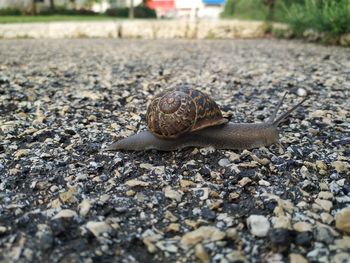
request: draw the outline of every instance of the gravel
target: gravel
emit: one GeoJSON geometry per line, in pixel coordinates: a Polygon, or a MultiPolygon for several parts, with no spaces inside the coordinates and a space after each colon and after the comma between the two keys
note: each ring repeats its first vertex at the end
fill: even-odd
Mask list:
{"type": "Polygon", "coordinates": [[[78,39],[74,40],[0,40],[0,262],[204,262],[308,262],[348,262],[350,247],[349,226],[350,176],[350,49],[276,40],[221,40],[209,41],[174,40],[170,41],[78,39]],[[292,106],[307,92],[312,94],[309,100],[282,125],[279,145],[247,151],[229,151],[206,148],[167,152],[102,152],[101,149],[113,141],[145,129],[145,114],[148,101],[160,90],[186,83],[210,94],[227,114],[232,113],[236,122],[258,122],[268,117],[285,91],[289,91],[283,110],[292,106]],[[263,234],[257,236],[248,225],[249,219],[258,218],[266,228],[263,234]]]}

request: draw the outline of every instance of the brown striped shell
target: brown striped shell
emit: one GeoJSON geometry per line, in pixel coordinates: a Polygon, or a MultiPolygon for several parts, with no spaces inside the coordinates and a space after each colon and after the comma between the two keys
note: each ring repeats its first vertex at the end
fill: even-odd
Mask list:
{"type": "Polygon", "coordinates": [[[217,104],[206,94],[194,89],[185,87],[163,92],[155,96],[147,109],[146,120],[148,129],[156,136],[162,138],[176,138],[182,134],[202,129],[206,127],[223,124],[227,122],[228,120],[224,118],[217,104]]]}

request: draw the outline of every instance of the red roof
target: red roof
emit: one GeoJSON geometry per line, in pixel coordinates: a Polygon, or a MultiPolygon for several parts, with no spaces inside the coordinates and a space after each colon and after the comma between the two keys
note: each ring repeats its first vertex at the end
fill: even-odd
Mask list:
{"type": "Polygon", "coordinates": [[[173,10],[175,6],[175,1],[173,0],[147,0],[147,4],[146,2],[147,7],[152,8],[150,9],[163,10],[161,11],[169,10],[173,10]]]}

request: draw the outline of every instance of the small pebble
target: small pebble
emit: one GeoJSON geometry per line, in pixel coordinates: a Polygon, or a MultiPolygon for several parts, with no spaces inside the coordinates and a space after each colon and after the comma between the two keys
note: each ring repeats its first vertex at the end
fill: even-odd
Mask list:
{"type": "Polygon", "coordinates": [[[182,198],[183,194],[182,192],[172,189],[170,186],[168,186],[164,189],[165,197],[166,197],[174,200],[178,202],[180,202],[182,198]]]}
{"type": "Polygon", "coordinates": [[[85,217],[88,213],[91,207],[91,203],[88,199],[84,199],[79,205],[79,212],[80,216],[81,216],[85,217]]]}
{"type": "Polygon", "coordinates": [[[331,258],[331,263],[350,263],[350,253],[341,252],[335,255],[331,258]]]}
{"type": "Polygon", "coordinates": [[[181,244],[187,247],[193,246],[204,241],[216,241],[224,239],[225,235],[225,233],[214,227],[208,226],[202,226],[197,229],[191,232],[186,233],[181,239],[181,244]]]}
{"type": "Polygon", "coordinates": [[[272,247],[276,252],[281,253],[288,251],[290,247],[291,241],[292,243],[292,238],[288,229],[282,228],[275,228],[270,230],[268,235],[272,247]]]}
{"type": "Polygon", "coordinates": [[[312,225],[306,222],[298,222],[294,224],[293,223],[293,227],[296,231],[300,232],[304,232],[308,231],[311,232],[312,230],[312,225]]]}
{"type": "Polygon", "coordinates": [[[198,258],[201,263],[210,263],[210,258],[209,254],[208,254],[203,246],[204,245],[198,244],[195,247],[195,254],[197,258],[198,258]]]}
{"type": "Polygon", "coordinates": [[[86,228],[91,231],[94,235],[95,236],[97,237],[103,234],[103,233],[107,233],[111,231],[111,226],[104,222],[90,221],[86,224],[86,228]]]}
{"type": "Polygon", "coordinates": [[[52,218],[53,220],[56,219],[63,218],[67,218],[76,217],[77,215],[78,214],[74,211],[69,209],[63,209],[52,218]]]}
{"type": "Polygon", "coordinates": [[[349,166],[346,162],[340,161],[334,161],[332,164],[332,165],[338,173],[341,173],[349,171],[349,166]]]}
{"type": "Polygon", "coordinates": [[[308,263],[308,260],[306,258],[299,254],[294,253],[290,253],[292,254],[289,254],[289,257],[290,263],[308,263]]]}
{"type": "Polygon", "coordinates": [[[350,234],[350,208],[344,208],[338,212],[337,213],[335,217],[336,223],[336,228],[349,234],[350,234]]]}
{"type": "Polygon", "coordinates": [[[224,159],[220,159],[218,163],[220,166],[225,167],[229,165],[230,164],[230,160],[225,158],[224,159]]]}
{"type": "Polygon", "coordinates": [[[315,232],[315,240],[319,241],[317,242],[322,242],[329,245],[333,243],[334,241],[334,237],[328,228],[320,226],[317,226],[315,229],[314,234],[315,232]]]}
{"type": "Polygon", "coordinates": [[[247,225],[252,235],[259,237],[265,237],[267,234],[270,228],[270,224],[267,218],[261,215],[250,215],[247,220],[247,225]]]}
{"type": "Polygon", "coordinates": [[[313,235],[312,232],[308,231],[304,231],[306,232],[300,232],[296,235],[295,240],[295,244],[302,246],[308,247],[311,246],[311,243],[313,239],[313,235]]]}

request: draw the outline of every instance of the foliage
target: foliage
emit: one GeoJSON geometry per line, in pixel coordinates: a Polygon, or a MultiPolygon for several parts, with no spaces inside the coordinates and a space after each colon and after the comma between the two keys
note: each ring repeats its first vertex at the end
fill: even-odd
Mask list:
{"type": "Polygon", "coordinates": [[[229,17],[234,15],[235,11],[235,7],[236,1],[234,0],[227,0],[225,5],[224,8],[222,15],[224,17],[229,17]]]}
{"type": "Polygon", "coordinates": [[[135,15],[135,17],[140,18],[156,18],[156,14],[155,10],[149,8],[143,5],[140,5],[136,7],[134,11],[135,15]]]}
{"type": "Polygon", "coordinates": [[[80,15],[96,15],[98,14],[93,11],[88,9],[69,9],[62,7],[56,7],[55,9],[51,9],[51,8],[40,10],[39,14],[42,15],[80,15]]]}
{"type": "Polygon", "coordinates": [[[292,5],[293,4],[303,4],[305,0],[227,0],[222,15],[224,17],[236,17],[238,18],[243,17],[249,19],[254,19],[257,17],[264,19],[268,18],[269,7],[273,7],[275,12],[279,14],[282,18],[285,14],[284,8],[292,5]]]}
{"type": "Polygon", "coordinates": [[[223,13],[222,12],[222,17],[227,18],[247,19],[256,20],[265,20],[268,12],[267,8],[264,4],[262,0],[227,0],[223,13]]]}
{"type": "Polygon", "coordinates": [[[313,29],[319,32],[324,32],[333,35],[340,35],[346,33],[350,33],[350,0],[305,0],[305,4],[293,4],[288,8],[286,8],[286,15],[285,20],[296,34],[300,35],[307,29],[313,29]]]}
{"type": "Polygon", "coordinates": [[[24,23],[39,22],[43,22],[64,21],[94,21],[107,20],[111,20],[114,19],[105,15],[97,15],[89,16],[85,15],[83,16],[77,15],[71,16],[67,15],[48,15],[44,16],[38,15],[36,16],[0,16],[0,24],[3,23],[24,23]]]}
{"type": "Polygon", "coordinates": [[[305,30],[309,29],[330,34],[335,36],[350,32],[350,0],[227,0],[222,17],[230,17],[242,19],[261,20],[267,20],[271,19],[277,22],[283,22],[289,24],[295,35],[299,36],[302,35],[305,30]]]}
{"type": "Polygon", "coordinates": [[[5,9],[0,9],[0,16],[18,16],[22,15],[22,11],[20,9],[14,8],[3,8],[5,9]]]}
{"type": "MultiPolygon", "coordinates": [[[[135,18],[155,18],[156,16],[156,14],[154,10],[147,7],[143,5],[139,5],[134,8],[134,14],[135,18]]],[[[120,17],[124,18],[128,17],[129,13],[129,8],[125,7],[121,8],[111,8],[106,10],[106,15],[111,16],[120,17]]]]}
{"type": "Polygon", "coordinates": [[[127,7],[116,7],[114,8],[110,8],[106,10],[105,14],[109,16],[122,17],[126,18],[127,16],[128,18],[129,10],[127,7]]]}
{"type": "MultiPolygon", "coordinates": [[[[92,16],[90,15],[96,15],[98,14],[93,11],[88,9],[68,9],[64,7],[55,7],[54,9],[50,8],[47,7],[40,10],[38,10],[38,14],[41,15],[47,16],[48,15],[75,15],[79,16],[86,15],[92,16]]],[[[18,16],[25,15],[29,14],[27,10],[23,9],[23,10],[16,8],[7,8],[5,9],[0,9],[0,15],[3,16],[18,16]]]]}

